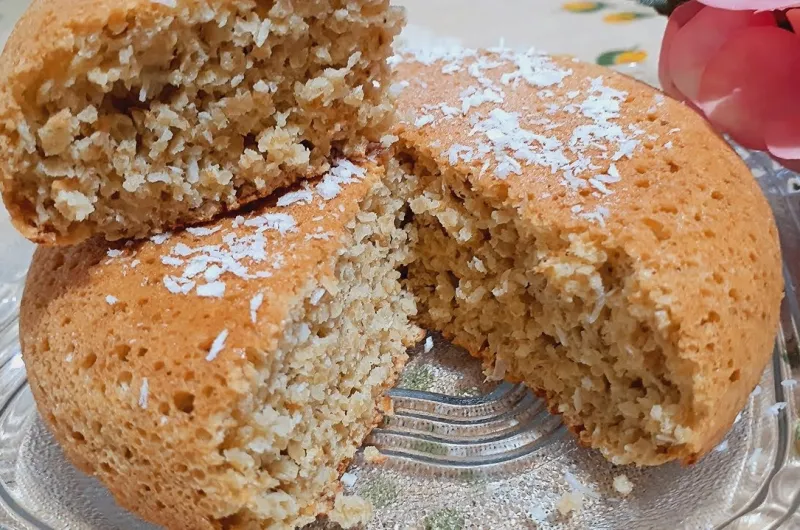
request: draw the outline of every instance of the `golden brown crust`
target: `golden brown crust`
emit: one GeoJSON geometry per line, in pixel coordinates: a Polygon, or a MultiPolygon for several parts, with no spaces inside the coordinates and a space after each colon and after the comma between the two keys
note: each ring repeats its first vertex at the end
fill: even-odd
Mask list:
{"type": "Polygon", "coordinates": [[[119,2],[86,0],[34,0],[16,24],[0,57],[0,76],[11,86],[5,86],[3,98],[0,102],[0,117],[7,120],[18,107],[14,98],[9,98],[10,94],[19,93],[37,76],[45,77],[52,73],[63,71],[64,60],[69,60],[73,50],[75,35],[99,32],[110,26],[125,24],[130,14],[135,12],[137,19],[146,24],[169,11],[169,7],[161,3],[144,0],[124,0],[119,2]]]}
{"type": "Polygon", "coordinates": [[[18,21],[0,58],[0,184],[0,191],[16,228],[29,240],[42,244],[73,244],[102,233],[109,240],[145,236],[164,230],[205,222],[305,177],[322,175],[333,152],[353,158],[363,155],[367,141],[377,141],[391,122],[392,114],[386,91],[388,70],[385,61],[393,37],[402,25],[402,13],[386,1],[342,4],[335,0],[318,0],[294,5],[291,0],[263,3],[246,0],[156,0],[94,1],[35,0],[18,21]],[[242,31],[251,41],[246,45],[240,40],[242,31]],[[226,36],[211,35],[210,26],[226,36]]]}
{"type": "MultiPolygon", "coordinates": [[[[78,225],[67,234],[58,234],[46,229],[37,228],[27,223],[28,216],[20,209],[14,195],[13,182],[0,192],[6,205],[10,220],[15,229],[24,237],[30,241],[39,245],[50,246],[66,246],[78,244],[92,237],[90,225],[78,225]]],[[[229,205],[212,201],[205,201],[201,207],[187,215],[182,215],[171,225],[171,229],[179,229],[189,226],[201,225],[212,221],[216,218],[237,210],[261,199],[265,198],[270,194],[261,192],[240,195],[234,204],[229,205]]],[[[164,229],[158,229],[150,234],[163,233],[164,229]]],[[[109,241],[122,239],[118,238],[105,237],[109,241]]]]}
{"type": "Polygon", "coordinates": [[[342,187],[338,196],[326,202],[317,196],[311,204],[300,202],[280,208],[262,202],[242,219],[226,218],[204,228],[220,231],[210,234],[176,233],[163,242],[148,240],[116,245],[110,251],[105,242],[92,240],[75,247],[37,249],[29,274],[20,314],[21,345],[30,383],[40,412],[73,463],[104,481],[120,504],[147,519],[170,528],[219,528],[223,517],[233,512],[245,499],[222,496],[219,492],[245,492],[233,467],[220,456],[226,433],[232,433],[256,392],[264,374],[255,370],[248,351],[272,352],[283,335],[289,310],[308,295],[309,288],[332,276],[336,253],[348,239],[348,224],[358,212],[360,199],[380,180],[381,171],[372,165],[363,179],[342,187]],[[252,278],[244,279],[226,272],[224,296],[218,298],[169,292],[164,282],[167,276],[181,274],[182,268],[162,263],[168,248],[218,245],[234,232],[241,238],[254,236],[256,229],[245,222],[273,213],[291,215],[296,223],[296,231],[264,230],[266,260],[241,259],[252,278]],[[224,347],[209,361],[211,345],[224,329],[229,331],[224,347]],[[252,301],[257,292],[264,296],[253,323],[252,301]],[[269,277],[254,277],[262,271],[269,277]]]}
{"type": "MultiPolygon", "coordinates": [[[[768,204],[746,165],[704,120],[682,104],[662,96],[652,88],[609,70],[565,58],[553,59],[554,70],[571,73],[551,84],[525,80],[518,66],[494,53],[480,52],[484,67],[478,72],[469,69],[477,56],[421,57],[404,56],[396,68],[397,81],[407,84],[398,99],[398,113],[404,121],[398,128],[401,146],[434,160],[441,168],[450,168],[478,194],[493,204],[518,211],[534,234],[578,234],[595,242],[610,255],[620,255],[631,269],[630,277],[639,283],[640,299],[627,302],[653,307],[647,320],[652,330],[674,348],[674,356],[665,360],[683,392],[691,396],[691,428],[696,432],[684,451],[683,460],[691,464],[719,443],[760,378],[771,355],[782,293],[781,258],[776,226],[768,204]],[[572,159],[577,128],[597,123],[587,117],[593,108],[582,106],[596,78],[607,88],[625,92],[619,116],[611,120],[622,127],[620,135],[637,141],[633,156],[612,157],[617,147],[589,147],[584,151],[598,165],[593,174],[605,173],[613,159],[622,178],[605,186],[612,193],[606,194],[583,184],[581,189],[570,187],[562,167],[522,163],[520,172],[498,178],[498,162],[491,151],[492,144],[478,127],[494,109],[517,114],[521,126],[532,133],[559,141],[561,152],[572,159]],[[464,115],[461,111],[470,93],[482,92],[487,86],[504,92],[502,104],[484,97],[464,115]],[[481,140],[490,151],[469,161],[463,154],[468,147],[477,152],[481,140]],[[503,82],[503,75],[517,73],[517,81],[503,82]],[[602,212],[603,221],[584,213],[602,212]]],[[[513,138],[505,153],[515,157],[513,138]]],[[[537,154],[546,149],[531,140],[537,154]]]]}

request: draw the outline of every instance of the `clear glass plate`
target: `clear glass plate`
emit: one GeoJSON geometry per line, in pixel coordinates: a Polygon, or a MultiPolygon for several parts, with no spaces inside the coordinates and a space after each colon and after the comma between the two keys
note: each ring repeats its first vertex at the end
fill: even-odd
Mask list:
{"type": "MultiPolygon", "coordinates": [[[[542,402],[520,386],[487,382],[476,360],[436,336],[432,352],[415,351],[398,387],[390,392],[395,411],[367,440],[389,458],[383,464],[369,464],[360,454],[343,479],[347,491],[369,498],[377,510],[368,528],[420,528],[438,530],[477,528],[517,529],[536,528],[573,529],[800,529],[800,423],[798,417],[800,387],[790,385],[792,379],[800,380],[800,352],[798,346],[800,259],[800,177],[777,167],[763,155],[740,151],[759,181],[774,210],[780,226],[785,262],[786,293],[773,361],[766,369],[759,385],[723,444],[691,469],[674,464],[644,469],[612,466],[596,452],[578,447],[556,416],[549,415],[542,402]],[[582,508],[564,517],[555,509],[563,494],[577,491],[585,498],[582,508]],[[631,495],[623,496],[613,488],[613,478],[624,473],[634,485],[631,495]],[[777,412],[775,403],[787,403],[777,412]]],[[[146,529],[155,528],[119,508],[100,483],[71,467],[37,415],[19,352],[17,322],[19,297],[32,246],[12,232],[0,208],[0,493],[0,527],[7,529],[146,529]]],[[[19,15],[21,2],[0,1],[5,14],[19,15]]]]}

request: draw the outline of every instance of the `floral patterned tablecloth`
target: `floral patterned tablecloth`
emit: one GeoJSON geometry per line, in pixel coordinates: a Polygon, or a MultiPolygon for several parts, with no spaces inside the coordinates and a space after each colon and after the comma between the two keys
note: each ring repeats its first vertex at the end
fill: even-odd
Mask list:
{"type": "Polygon", "coordinates": [[[573,55],[585,61],[617,67],[653,84],[657,84],[657,64],[660,42],[666,23],[666,18],[633,0],[607,0],[602,2],[553,0],[400,0],[407,9],[410,25],[423,27],[439,37],[452,37],[469,47],[486,47],[496,45],[502,39],[507,46],[514,48],[527,48],[532,46],[552,53],[573,55]]]}

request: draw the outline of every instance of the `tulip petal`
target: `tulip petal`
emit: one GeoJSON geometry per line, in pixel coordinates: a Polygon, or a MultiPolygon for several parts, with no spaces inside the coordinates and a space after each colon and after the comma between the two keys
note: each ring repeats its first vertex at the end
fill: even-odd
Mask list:
{"type": "Polygon", "coordinates": [[[800,1],[794,0],[701,0],[704,5],[718,8],[732,10],[754,10],[761,11],[780,10],[800,6],[800,1]]]}
{"type": "Polygon", "coordinates": [[[716,128],[729,134],[745,147],[766,150],[765,135],[770,122],[789,112],[797,105],[795,94],[800,82],[800,37],[788,31],[775,27],[752,27],[740,30],[730,35],[730,39],[723,45],[708,63],[703,73],[696,102],[716,128]]]}
{"type": "Polygon", "coordinates": [[[776,158],[777,161],[781,163],[785,167],[796,172],[800,172],[800,160],[792,159],[784,159],[776,158]]]}
{"type": "Polygon", "coordinates": [[[663,90],[669,95],[677,99],[684,99],[672,81],[672,78],[670,74],[668,58],[671,47],[679,30],[701,10],[705,6],[696,0],[691,0],[678,6],[669,17],[667,25],[662,41],[659,60],[659,79],[663,90]]]}
{"type": "Polygon", "coordinates": [[[733,11],[709,7],[700,11],[678,31],[671,46],[668,57],[668,66],[672,81],[677,88],[687,99],[696,100],[703,71],[708,62],[725,43],[733,32],[751,26],[776,26],[776,21],[771,13],[754,13],[750,11],[733,11]]]}
{"type": "Polygon", "coordinates": [[[795,32],[800,32],[800,9],[793,9],[786,12],[786,16],[795,32]]]}
{"type": "Polygon", "coordinates": [[[672,13],[669,18],[669,22],[677,22],[678,27],[682,27],[698,14],[697,13],[704,8],[704,4],[696,0],[689,0],[689,1],[679,5],[672,13]]]}
{"type": "Polygon", "coordinates": [[[774,119],[768,124],[765,134],[765,142],[771,155],[777,158],[785,160],[793,160],[797,163],[800,163],[800,114],[795,114],[774,119]]]}

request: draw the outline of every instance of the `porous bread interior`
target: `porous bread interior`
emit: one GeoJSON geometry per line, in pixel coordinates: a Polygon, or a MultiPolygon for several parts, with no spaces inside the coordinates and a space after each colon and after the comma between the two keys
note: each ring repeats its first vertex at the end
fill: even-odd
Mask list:
{"type": "Polygon", "coordinates": [[[387,98],[388,70],[385,62],[392,40],[402,25],[402,14],[383,0],[319,0],[304,2],[238,0],[234,2],[183,3],[175,10],[166,9],[149,24],[139,21],[107,26],[101,34],[76,35],[75,54],[56,76],[39,78],[20,99],[23,122],[17,124],[18,140],[8,170],[15,183],[5,200],[38,232],[70,234],[73,242],[100,231],[110,239],[143,236],[166,227],[202,220],[277,189],[297,177],[324,173],[331,153],[360,154],[368,141],[377,141],[391,122],[393,110],[387,98]]]}
{"type": "MultiPolygon", "coordinates": [[[[278,349],[273,352],[246,352],[265,383],[240,412],[241,424],[228,434],[220,449],[225,459],[240,474],[239,487],[245,492],[246,504],[220,520],[222,528],[290,528],[312,521],[317,514],[328,510],[338,486],[338,477],[378,418],[375,407],[382,393],[390,387],[406,359],[405,349],[416,340],[419,330],[408,321],[415,312],[415,302],[400,284],[399,266],[406,259],[407,233],[395,225],[404,203],[384,186],[376,184],[350,228],[354,240],[337,260],[335,280],[307,287],[304,302],[293,309],[278,349]]],[[[218,494],[231,499],[242,498],[232,492],[218,494]]]]}
{"type": "Polygon", "coordinates": [[[673,346],[656,330],[650,329],[644,318],[655,310],[637,295],[637,286],[624,255],[581,233],[566,234],[520,221],[520,213],[477,196],[464,180],[417,153],[408,150],[401,153],[390,171],[400,171],[416,189],[409,200],[414,222],[411,228],[412,252],[406,283],[417,299],[421,326],[441,331],[472,354],[480,356],[493,377],[522,381],[546,398],[552,411],[561,413],[566,424],[576,430],[583,443],[601,450],[614,463],[658,464],[685,455],[692,432],[685,424],[691,421],[686,386],[674,378],[665,359],[673,346]]]}

